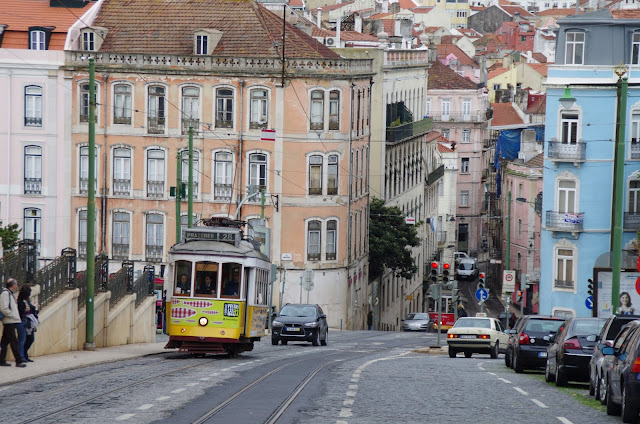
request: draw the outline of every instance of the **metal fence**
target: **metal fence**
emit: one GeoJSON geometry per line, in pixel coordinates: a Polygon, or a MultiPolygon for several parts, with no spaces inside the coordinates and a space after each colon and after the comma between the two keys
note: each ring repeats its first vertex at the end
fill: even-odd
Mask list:
{"type": "Polygon", "coordinates": [[[10,252],[6,253],[0,261],[0,278],[3,285],[9,277],[16,279],[20,285],[30,282],[33,278],[35,271],[36,260],[37,252],[35,240],[28,239],[20,241],[16,249],[10,252]]]}
{"type": "Polygon", "coordinates": [[[114,307],[127,293],[131,291],[133,279],[133,261],[123,261],[121,269],[116,273],[110,276],[107,283],[108,289],[111,293],[110,304],[110,309],[114,307]]]}
{"type": "Polygon", "coordinates": [[[154,274],[155,266],[145,266],[144,271],[136,280],[133,284],[132,290],[136,295],[136,301],[135,305],[137,308],[145,298],[147,296],[155,294],[154,289],[154,281],[155,277],[154,274]]]}
{"type": "Polygon", "coordinates": [[[67,289],[75,287],[76,271],[76,250],[71,248],[62,249],[62,255],[49,264],[37,271],[33,279],[29,284],[36,284],[40,286],[40,293],[38,296],[38,301],[40,308],[45,306],[52,301],[67,289]]]}
{"type": "MultiPolygon", "coordinates": [[[[108,290],[107,286],[108,276],[108,264],[109,260],[107,256],[102,254],[95,257],[94,289],[104,291],[108,290]]],[[[80,290],[78,301],[78,310],[82,309],[86,304],[87,281],[86,276],[86,270],[76,274],[75,287],[80,290]]]]}

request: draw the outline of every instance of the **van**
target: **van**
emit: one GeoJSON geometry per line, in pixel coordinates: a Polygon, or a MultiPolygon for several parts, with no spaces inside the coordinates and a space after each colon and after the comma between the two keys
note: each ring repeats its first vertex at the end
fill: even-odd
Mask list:
{"type": "Polygon", "coordinates": [[[457,266],[456,271],[456,278],[460,280],[461,279],[466,279],[473,280],[478,276],[479,272],[477,264],[477,260],[473,258],[461,258],[457,266]]]}

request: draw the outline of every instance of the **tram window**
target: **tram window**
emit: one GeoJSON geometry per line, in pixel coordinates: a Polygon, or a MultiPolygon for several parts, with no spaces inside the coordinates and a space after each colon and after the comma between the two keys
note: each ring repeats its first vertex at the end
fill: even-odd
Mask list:
{"type": "Polygon", "coordinates": [[[196,296],[201,297],[217,297],[218,289],[217,291],[218,281],[218,263],[212,262],[203,262],[205,261],[196,263],[196,296]]]}
{"type": "MultiPolygon", "coordinates": [[[[256,268],[255,298],[254,300],[256,305],[266,305],[267,301],[268,276],[268,270],[256,268]]],[[[245,267],[245,273],[247,273],[247,269],[245,267]]]]}
{"type": "Polygon", "coordinates": [[[175,261],[175,278],[174,295],[179,295],[190,294],[191,290],[191,277],[192,263],[189,261],[175,261]]]}
{"type": "Polygon", "coordinates": [[[240,276],[242,267],[241,264],[233,263],[226,263],[222,265],[222,294],[224,297],[239,298],[240,296],[240,276]]]}

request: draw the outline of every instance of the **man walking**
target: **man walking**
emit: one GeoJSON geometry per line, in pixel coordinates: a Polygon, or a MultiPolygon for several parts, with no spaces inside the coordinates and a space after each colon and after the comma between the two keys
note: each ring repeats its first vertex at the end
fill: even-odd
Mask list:
{"type": "Polygon", "coordinates": [[[18,347],[17,330],[17,326],[22,322],[19,315],[18,306],[13,293],[18,290],[18,284],[15,279],[9,278],[6,283],[6,287],[0,294],[0,312],[5,316],[2,320],[3,326],[3,332],[0,341],[0,366],[11,366],[6,361],[7,349],[10,344],[16,362],[16,367],[26,367],[25,361],[22,357],[18,347]]]}

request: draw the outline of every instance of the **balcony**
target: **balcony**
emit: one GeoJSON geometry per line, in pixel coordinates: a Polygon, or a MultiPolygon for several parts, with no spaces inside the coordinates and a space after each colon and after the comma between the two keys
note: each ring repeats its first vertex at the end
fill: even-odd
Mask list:
{"type": "Polygon", "coordinates": [[[630,145],[630,158],[633,160],[640,160],[640,143],[636,142],[632,142],[630,145]]]}
{"type": "Polygon", "coordinates": [[[426,118],[421,120],[394,127],[386,127],[386,142],[398,142],[402,140],[420,135],[429,131],[433,128],[433,119],[429,118],[426,118]]]}
{"type": "Polygon", "coordinates": [[[25,117],[24,120],[24,125],[30,127],[42,127],[42,117],[25,117]]]}
{"type": "Polygon", "coordinates": [[[579,167],[581,163],[585,161],[586,157],[586,143],[580,142],[570,144],[557,141],[549,141],[548,158],[554,162],[573,162],[575,166],[579,167]]]}
{"type": "Polygon", "coordinates": [[[447,242],[447,231],[437,231],[437,242],[439,245],[442,244],[446,244],[447,242]]]}
{"type": "Polygon", "coordinates": [[[113,195],[120,196],[129,196],[131,191],[131,183],[130,179],[113,179],[113,195]]]}
{"type": "Polygon", "coordinates": [[[80,241],[78,244],[78,258],[82,259],[86,259],[87,255],[87,242],[85,241],[80,241]]]}
{"type": "Polygon", "coordinates": [[[147,262],[162,262],[163,250],[163,246],[149,245],[147,245],[145,251],[146,255],[145,256],[147,262]]]}
{"type": "Polygon", "coordinates": [[[149,134],[165,134],[165,117],[148,117],[147,130],[149,134]]]}
{"type": "Polygon", "coordinates": [[[486,121],[486,112],[478,110],[477,111],[468,113],[459,112],[441,113],[443,112],[434,113],[430,113],[429,116],[435,122],[482,122],[486,121]]]}
{"type": "Polygon", "coordinates": [[[640,226],[640,212],[624,212],[623,223],[623,229],[636,232],[640,226]]]}
{"type": "Polygon", "coordinates": [[[214,200],[230,200],[232,197],[232,184],[215,184],[214,187],[214,200]]]}
{"type": "Polygon", "coordinates": [[[113,244],[112,247],[112,259],[117,260],[128,260],[129,258],[129,244],[113,244]]]}
{"type": "Polygon", "coordinates": [[[84,195],[88,194],[88,178],[82,178],[82,176],[79,180],[79,193],[84,195]]]}
{"type": "MultiPolygon", "coordinates": [[[[265,190],[265,196],[267,196],[266,191],[266,186],[264,185],[251,185],[247,186],[247,191],[246,195],[247,197],[257,192],[260,193],[263,190],[265,190]]],[[[259,194],[255,196],[254,196],[247,200],[247,203],[257,203],[261,202],[262,196],[259,194]]]]}
{"type": "Polygon", "coordinates": [[[187,135],[189,134],[189,130],[190,126],[193,130],[193,134],[197,134],[200,126],[200,123],[198,119],[182,119],[182,133],[183,135],[187,135]]]}
{"type": "Polygon", "coordinates": [[[429,64],[429,55],[427,50],[389,50],[384,52],[384,67],[399,66],[409,66],[413,65],[422,66],[429,64]]]}
{"type": "Polygon", "coordinates": [[[24,194],[36,195],[40,195],[42,191],[42,178],[24,178],[24,194]]]}
{"type": "Polygon", "coordinates": [[[561,280],[555,279],[554,282],[554,288],[559,289],[565,289],[573,290],[575,286],[575,285],[574,281],[561,280]]]}
{"type": "Polygon", "coordinates": [[[114,122],[114,124],[121,124],[130,125],[131,123],[131,116],[127,116],[117,117],[117,116],[113,118],[114,122]]]}
{"type": "Polygon", "coordinates": [[[148,181],[147,184],[147,197],[154,198],[162,198],[164,195],[164,181],[148,181]]]}
{"type": "Polygon", "coordinates": [[[570,232],[577,239],[578,234],[583,231],[584,212],[580,212],[572,213],[566,212],[546,211],[546,229],[552,232],[570,232]]]}

